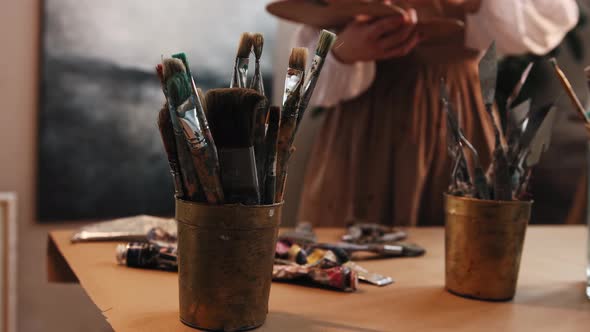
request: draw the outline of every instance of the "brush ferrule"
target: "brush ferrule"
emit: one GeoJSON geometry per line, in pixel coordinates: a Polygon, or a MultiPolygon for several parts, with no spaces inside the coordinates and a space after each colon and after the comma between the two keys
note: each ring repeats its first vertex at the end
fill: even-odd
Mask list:
{"type": "Polygon", "coordinates": [[[298,107],[299,121],[303,118],[303,115],[307,109],[310,100],[312,96],[324,62],[324,58],[316,54],[313,59],[311,67],[309,73],[306,78],[302,88],[301,96],[298,107]]]}
{"type": "Polygon", "coordinates": [[[253,147],[245,147],[243,148],[218,148],[219,157],[221,166],[221,175],[223,187],[228,203],[241,203],[249,205],[259,204],[260,200],[260,194],[253,147]]]}
{"type": "Polygon", "coordinates": [[[180,124],[181,124],[185,137],[191,149],[200,149],[206,147],[207,143],[202,131],[200,124],[196,116],[196,109],[192,107],[192,102],[188,101],[183,104],[178,108],[176,112],[178,115],[180,124]]]}
{"type": "Polygon", "coordinates": [[[259,59],[257,59],[255,64],[255,68],[253,77],[252,79],[250,88],[255,90],[260,94],[264,96],[265,96],[265,94],[262,76],[259,59]]]}
{"type": "Polygon", "coordinates": [[[288,118],[296,118],[301,88],[303,83],[302,80],[304,73],[303,71],[297,70],[289,67],[285,81],[285,87],[283,99],[283,117],[288,118]]]}
{"type": "Polygon", "coordinates": [[[303,71],[291,68],[288,69],[285,81],[285,88],[283,98],[283,104],[285,104],[288,98],[294,94],[294,93],[299,92],[302,84],[303,71]]]}
{"type": "Polygon", "coordinates": [[[232,80],[230,84],[230,88],[246,88],[247,77],[249,62],[249,58],[244,58],[236,57],[233,74],[232,76],[232,80]]]}

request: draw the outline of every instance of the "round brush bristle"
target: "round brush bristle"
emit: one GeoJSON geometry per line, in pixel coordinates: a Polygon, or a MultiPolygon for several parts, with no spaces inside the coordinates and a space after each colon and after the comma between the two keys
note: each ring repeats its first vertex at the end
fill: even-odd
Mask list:
{"type": "Polygon", "coordinates": [[[289,68],[292,68],[301,71],[305,71],[308,55],[308,49],[303,47],[297,47],[292,49],[289,59],[289,68]]]}
{"type": "Polygon", "coordinates": [[[237,57],[242,58],[249,58],[250,53],[252,49],[253,40],[252,39],[252,35],[249,33],[245,32],[241,35],[240,39],[237,53],[237,57]]]}
{"type": "Polygon", "coordinates": [[[255,56],[255,57],[258,61],[261,57],[263,51],[264,39],[263,35],[260,33],[253,33],[252,36],[253,44],[253,48],[255,56]]]}

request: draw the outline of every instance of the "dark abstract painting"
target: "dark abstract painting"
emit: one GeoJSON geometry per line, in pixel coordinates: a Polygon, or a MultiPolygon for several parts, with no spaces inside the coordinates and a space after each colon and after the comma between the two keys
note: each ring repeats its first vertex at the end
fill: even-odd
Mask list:
{"type": "Polygon", "coordinates": [[[265,1],[227,1],[184,0],[166,1],[117,0],[44,0],[44,15],[42,81],[39,127],[38,214],[40,220],[63,220],[104,218],[140,214],[171,215],[173,211],[173,190],[170,176],[156,124],[156,115],[165,100],[153,69],[162,57],[181,51],[186,52],[198,85],[205,90],[215,87],[228,87],[239,35],[244,31],[257,31],[265,34],[265,51],[262,66],[267,92],[270,96],[272,48],[276,23],[264,10],[265,1]]]}

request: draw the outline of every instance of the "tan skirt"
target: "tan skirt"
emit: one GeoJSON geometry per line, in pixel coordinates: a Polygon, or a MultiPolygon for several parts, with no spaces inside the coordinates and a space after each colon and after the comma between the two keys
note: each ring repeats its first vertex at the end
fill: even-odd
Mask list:
{"type": "Polygon", "coordinates": [[[392,225],[443,225],[443,193],[449,185],[450,171],[446,145],[447,125],[439,100],[439,83],[441,77],[445,77],[451,94],[451,98],[466,136],[476,147],[480,153],[484,167],[488,165],[493,145],[493,133],[488,123],[489,119],[481,102],[481,94],[477,71],[477,57],[473,55],[461,57],[447,57],[445,61],[436,60],[436,54],[427,54],[426,58],[415,54],[378,64],[376,78],[373,84],[365,93],[353,100],[345,102],[329,112],[315,142],[306,172],[298,220],[310,221],[317,226],[342,226],[351,221],[373,222],[392,225]]]}

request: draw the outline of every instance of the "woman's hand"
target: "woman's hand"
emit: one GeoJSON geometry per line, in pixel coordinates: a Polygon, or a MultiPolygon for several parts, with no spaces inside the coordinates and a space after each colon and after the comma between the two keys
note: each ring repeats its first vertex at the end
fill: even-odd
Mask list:
{"type": "Polygon", "coordinates": [[[337,40],[332,50],[332,52],[336,59],[343,63],[349,64],[360,61],[373,61],[405,56],[416,47],[420,41],[420,36],[416,29],[416,14],[414,10],[409,10],[409,14],[404,17],[395,16],[373,19],[362,17],[356,19],[345,27],[338,35],[337,40]]]}

